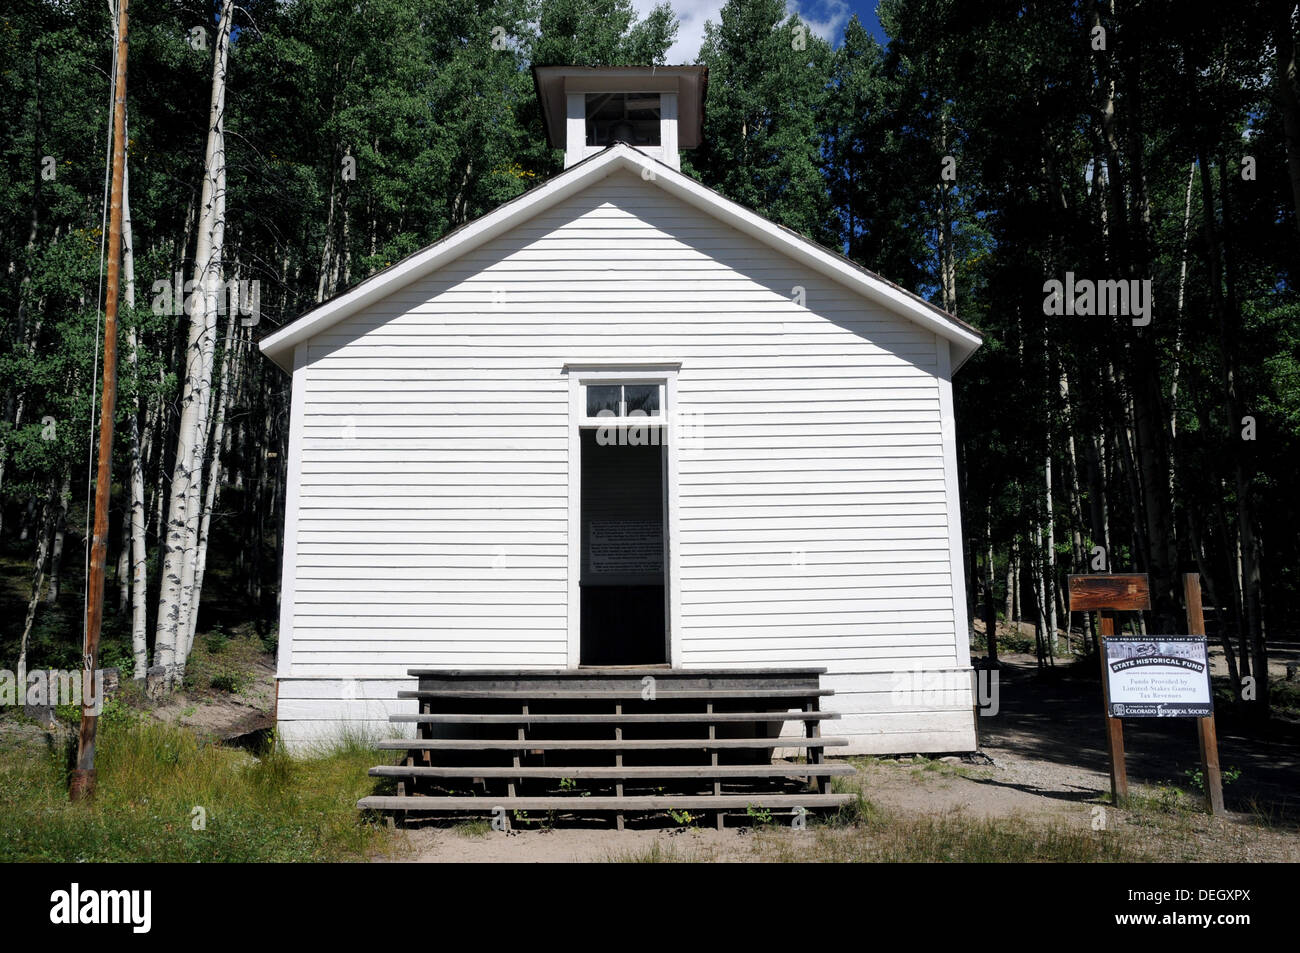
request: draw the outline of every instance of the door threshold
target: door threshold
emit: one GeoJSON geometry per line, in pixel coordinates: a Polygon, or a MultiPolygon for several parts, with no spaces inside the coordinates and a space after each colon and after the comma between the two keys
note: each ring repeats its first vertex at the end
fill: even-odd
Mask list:
{"type": "Polygon", "coordinates": [[[625,665],[603,664],[579,664],[578,669],[636,670],[649,669],[672,669],[671,663],[645,663],[643,664],[629,664],[625,665]]]}

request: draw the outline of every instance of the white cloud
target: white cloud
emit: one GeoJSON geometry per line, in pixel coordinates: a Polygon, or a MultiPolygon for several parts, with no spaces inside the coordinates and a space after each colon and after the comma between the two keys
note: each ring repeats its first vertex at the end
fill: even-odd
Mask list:
{"type": "Polygon", "coordinates": [[[808,23],[813,32],[834,46],[838,45],[843,39],[843,31],[851,16],[850,5],[844,0],[787,0],[789,9],[798,13],[801,19],[808,23]]]}
{"type": "MultiPolygon", "coordinates": [[[[679,28],[676,41],[669,51],[665,61],[670,64],[691,64],[696,62],[699,49],[703,39],[705,23],[709,21],[717,23],[724,0],[668,0],[679,20],[679,28]]],[[[851,15],[849,4],[844,0],[787,0],[788,12],[797,12],[815,34],[836,45],[841,39],[844,27],[851,15]]],[[[633,5],[641,18],[657,5],[655,0],[633,0],[633,5]]]]}

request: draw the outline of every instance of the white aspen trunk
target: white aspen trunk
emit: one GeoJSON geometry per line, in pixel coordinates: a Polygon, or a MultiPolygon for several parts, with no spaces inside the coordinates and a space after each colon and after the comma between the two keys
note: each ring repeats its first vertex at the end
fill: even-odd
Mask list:
{"type": "Polygon", "coordinates": [[[206,414],[210,397],[211,362],[219,291],[224,220],[225,178],[224,119],[229,38],[234,0],[223,0],[214,59],[210,114],[195,261],[195,285],[202,290],[202,303],[192,306],[186,354],[186,381],[168,512],[154,661],[165,668],[164,683],[171,689],[183,678],[188,646],[186,633],[193,587],[195,550],[198,528],[198,497],[206,414]]]}
{"type": "MultiPolygon", "coordinates": [[[[1070,388],[1068,374],[1063,367],[1060,378],[1060,393],[1067,426],[1067,451],[1069,462],[1068,472],[1070,481],[1069,487],[1071,520],[1073,524],[1071,536],[1074,572],[1088,572],[1088,559],[1082,530],[1087,524],[1084,518],[1078,455],[1074,433],[1075,425],[1070,397],[1070,388]]],[[[1072,614],[1066,602],[1064,608],[1067,651],[1071,649],[1072,614]]],[[[1085,620],[1084,629],[1089,624],[1085,620]]]]}
{"type": "Polygon", "coordinates": [[[1034,541],[1031,579],[1036,603],[1035,630],[1041,640],[1041,651],[1050,652],[1047,628],[1045,579],[1042,554],[1043,544],[1043,528],[1041,523],[1036,523],[1034,529],[1034,541]]]}
{"type": "MultiPolygon", "coordinates": [[[[160,451],[152,489],[152,501],[149,520],[152,528],[150,531],[154,538],[161,541],[163,537],[163,526],[164,510],[167,497],[166,474],[161,452],[160,451]]],[[[166,420],[163,416],[163,404],[159,400],[154,407],[155,414],[151,422],[158,441],[163,444],[169,436],[166,420]]]]}
{"type": "Polygon", "coordinates": [[[992,660],[997,656],[997,609],[994,601],[996,576],[995,563],[995,554],[991,529],[991,506],[986,508],[985,517],[985,545],[983,583],[984,592],[983,603],[983,610],[988,657],[992,660]]]}
{"type": "Polygon", "coordinates": [[[335,250],[332,260],[329,273],[328,286],[326,290],[326,298],[333,297],[337,291],[340,278],[341,252],[335,250]]]}
{"type": "Polygon", "coordinates": [[[187,488],[185,532],[185,556],[181,578],[181,605],[177,641],[176,669],[178,678],[182,676],[192,647],[190,639],[190,620],[197,611],[199,593],[196,588],[199,539],[202,522],[203,497],[203,478],[207,457],[207,449],[211,433],[211,401],[213,357],[209,355],[208,341],[214,337],[216,331],[209,332],[205,317],[204,343],[201,354],[201,373],[196,391],[196,400],[199,406],[198,436],[193,446],[190,468],[191,478],[187,488]]]}
{"type": "MultiPolygon", "coordinates": [[[[193,445],[186,515],[186,554],[182,574],[182,604],[178,622],[177,680],[183,677],[192,646],[192,620],[197,614],[200,599],[198,559],[200,533],[203,520],[203,478],[207,448],[212,429],[212,392],[219,313],[227,305],[222,275],[226,200],[226,166],[224,148],[224,126],[222,126],[219,159],[214,164],[214,208],[210,220],[210,246],[199,284],[203,290],[204,326],[201,353],[202,366],[197,393],[199,409],[198,439],[193,445]]],[[[229,15],[233,15],[233,1],[223,5],[224,42],[228,53],[229,31],[229,15]]],[[[223,64],[222,113],[220,119],[224,121],[224,68],[223,64]]]]}
{"type": "Polygon", "coordinates": [[[331,182],[326,225],[316,299],[317,305],[325,300],[329,288],[332,254],[332,246],[336,201],[337,177],[340,171],[336,168],[331,170],[331,182]]]}
{"type": "Polygon", "coordinates": [[[341,244],[342,256],[342,282],[344,289],[350,285],[351,266],[350,249],[350,214],[346,204],[343,209],[342,224],[342,240],[341,244]]]}
{"type": "Polygon", "coordinates": [[[1023,611],[1021,587],[1022,583],[1021,568],[1021,554],[1018,540],[1013,540],[1012,547],[1012,590],[1011,609],[1012,617],[1017,626],[1016,631],[1019,636],[1018,624],[1022,621],[1023,611]]]}
{"type": "Polygon", "coordinates": [[[1046,529],[1046,542],[1044,586],[1047,603],[1046,607],[1050,650],[1054,656],[1057,650],[1057,589],[1055,571],[1055,539],[1052,476],[1052,461],[1050,453],[1045,457],[1045,495],[1047,524],[1046,529]]]}
{"type": "MultiPolygon", "coordinates": [[[[938,218],[936,237],[943,309],[951,314],[956,315],[955,264],[955,252],[952,246],[952,223],[949,205],[950,183],[941,180],[937,187],[938,197],[938,218]]],[[[940,155],[947,155],[947,111],[945,107],[939,118],[938,150],[940,155]]]]}
{"type": "MultiPolygon", "coordinates": [[[[1196,172],[1196,163],[1192,161],[1185,194],[1185,208],[1180,255],[1180,270],[1176,310],[1175,333],[1171,374],[1169,413],[1171,448],[1176,440],[1178,429],[1178,415],[1177,402],[1181,361],[1182,325],[1188,264],[1191,203],[1196,172]]],[[[1169,456],[1168,477],[1170,499],[1176,499],[1176,454],[1171,452],[1169,456]]]]}
{"type": "Polygon", "coordinates": [[[1014,624],[1015,619],[1015,597],[1014,592],[1015,582],[1014,559],[1014,548],[1008,556],[1006,576],[1005,618],[1008,625],[1014,624]]]}
{"type": "Polygon", "coordinates": [[[211,515],[219,497],[219,487],[221,476],[221,449],[224,437],[227,410],[229,406],[231,367],[233,362],[234,327],[237,322],[236,314],[230,313],[227,319],[220,379],[220,388],[214,422],[211,453],[207,478],[205,482],[205,499],[201,521],[196,561],[194,592],[195,596],[191,608],[188,626],[188,646],[192,648],[197,626],[199,602],[206,565],[211,515]]]}
{"type": "MultiPolygon", "coordinates": [[[[230,395],[229,399],[221,398],[223,407],[238,406],[238,399],[242,393],[243,379],[242,367],[245,336],[242,327],[236,326],[233,332],[233,350],[231,354],[230,377],[229,381],[230,395]]],[[[236,429],[229,426],[223,426],[223,439],[221,450],[223,454],[229,454],[235,442],[236,429]]],[[[225,372],[223,363],[223,379],[225,372]]]]}
{"type": "MultiPolygon", "coordinates": [[[[43,530],[39,535],[33,570],[32,585],[23,629],[20,641],[20,650],[17,665],[17,671],[25,671],[30,637],[44,579],[46,561],[49,554],[53,524],[49,517],[55,501],[50,497],[43,506],[45,516],[43,530]]],[[[51,497],[53,493],[53,484],[51,480],[51,497]]]]}
{"type": "Polygon", "coordinates": [[[147,675],[147,557],[145,531],[146,514],[143,463],[151,422],[146,424],[146,433],[142,440],[139,424],[140,407],[138,365],[138,331],[135,316],[135,283],[132,224],[129,197],[129,166],[123,169],[123,197],[122,263],[126,305],[131,316],[127,336],[127,359],[136,383],[129,429],[129,510],[127,516],[129,527],[129,584],[131,589],[133,678],[140,681],[147,675]]]}
{"type": "Polygon", "coordinates": [[[71,496],[71,469],[64,474],[58,495],[58,500],[54,515],[53,543],[50,558],[50,577],[46,600],[51,605],[56,603],[60,589],[62,555],[64,546],[67,511],[71,496]]]}
{"type": "Polygon", "coordinates": [[[1109,500],[1106,490],[1108,486],[1107,478],[1108,472],[1107,468],[1108,460],[1106,441],[1103,437],[1096,437],[1095,443],[1102,483],[1101,503],[1102,533],[1101,545],[1105,548],[1107,556],[1107,566],[1109,572],[1111,565],[1111,554],[1109,530],[1109,500]]]}
{"type": "Polygon", "coordinates": [[[118,587],[118,605],[116,610],[120,613],[124,613],[129,609],[130,601],[129,573],[130,569],[130,522],[128,509],[124,514],[122,522],[119,544],[119,555],[116,563],[115,576],[118,587]]]}

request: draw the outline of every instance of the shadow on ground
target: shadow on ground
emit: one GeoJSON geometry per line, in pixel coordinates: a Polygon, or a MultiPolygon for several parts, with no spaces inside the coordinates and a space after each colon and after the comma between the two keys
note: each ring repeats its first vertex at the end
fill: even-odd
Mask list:
{"type": "MultiPolygon", "coordinates": [[[[1108,777],[1109,771],[1099,677],[1090,670],[1094,663],[1084,660],[1039,672],[1032,657],[1003,658],[999,679],[999,714],[977,719],[981,747],[1006,749],[1022,757],[1094,771],[1108,777]]],[[[1300,820],[1300,725],[1277,719],[1260,726],[1230,711],[1221,711],[1217,719],[1220,759],[1223,770],[1240,769],[1240,777],[1225,787],[1225,804],[1231,811],[1262,812],[1277,819],[1300,820]]],[[[1126,761],[1130,782],[1149,785],[1172,784],[1194,789],[1189,772],[1199,771],[1200,759],[1196,728],[1191,719],[1129,719],[1124,722],[1126,761]]],[[[1088,800],[1084,792],[1035,790],[1031,793],[1068,800],[1088,800]]]]}

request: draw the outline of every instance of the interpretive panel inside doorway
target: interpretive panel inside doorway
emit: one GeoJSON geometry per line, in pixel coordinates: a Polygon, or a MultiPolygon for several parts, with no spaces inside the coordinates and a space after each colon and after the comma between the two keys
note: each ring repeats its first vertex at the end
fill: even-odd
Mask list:
{"type": "Polygon", "coordinates": [[[620,574],[661,572],[663,568],[663,539],[661,522],[649,520],[614,520],[610,521],[594,521],[589,524],[589,568],[594,573],[616,573],[620,574]]]}

